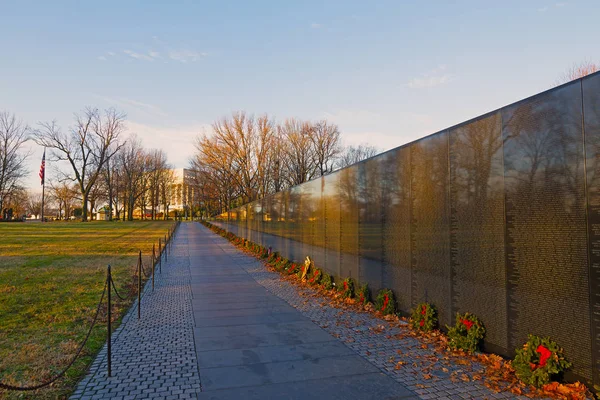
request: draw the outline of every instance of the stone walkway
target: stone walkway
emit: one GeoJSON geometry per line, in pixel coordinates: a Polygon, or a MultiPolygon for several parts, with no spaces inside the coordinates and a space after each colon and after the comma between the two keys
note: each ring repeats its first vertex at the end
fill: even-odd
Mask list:
{"type": "Polygon", "coordinates": [[[106,378],[105,349],[100,353],[89,374],[80,384],[72,399],[140,399],[149,398],[248,399],[279,398],[292,399],[320,398],[329,399],[420,399],[516,398],[510,393],[494,393],[473,378],[477,373],[477,366],[454,365],[430,348],[422,348],[420,343],[409,336],[397,341],[388,338],[402,331],[369,314],[333,308],[313,297],[310,289],[300,289],[271,272],[259,261],[242,253],[228,242],[197,223],[189,223],[179,226],[172,255],[157,278],[154,293],[147,286],[142,303],[142,320],[138,321],[135,307],[130,311],[117,331],[113,345],[113,378],[106,378]]]}
{"type": "Polygon", "coordinates": [[[141,319],[137,320],[137,309],[135,304],[125,316],[122,323],[113,335],[112,356],[112,378],[107,378],[106,345],[100,352],[87,375],[79,384],[71,399],[111,399],[116,400],[158,398],[169,399],[196,399],[201,389],[197,360],[194,344],[194,325],[192,309],[192,294],[190,284],[190,261],[186,225],[182,224],[176,235],[176,242],[166,264],[163,259],[162,273],[155,276],[155,288],[153,292],[149,281],[145,287],[142,298],[141,319]]]}

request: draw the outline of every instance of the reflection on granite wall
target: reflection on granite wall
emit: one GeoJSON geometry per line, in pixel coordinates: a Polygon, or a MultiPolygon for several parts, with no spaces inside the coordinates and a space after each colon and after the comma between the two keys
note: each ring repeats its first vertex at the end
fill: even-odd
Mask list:
{"type": "Polygon", "coordinates": [[[406,313],[418,302],[429,301],[438,307],[441,325],[452,324],[456,312],[474,312],[487,326],[486,348],[508,356],[526,340],[528,333],[553,337],[563,346],[574,365],[572,374],[579,379],[600,384],[600,195],[600,73],[559,87],[380,155],[355,165],[231,211],[216,218],[216,223],[237,234],[279,251],[285,256],[300,262],[307,254],[329,273],[342,277],[351,276],[375,290],[386,287],[395,291],[401,312],[406,313]]]}

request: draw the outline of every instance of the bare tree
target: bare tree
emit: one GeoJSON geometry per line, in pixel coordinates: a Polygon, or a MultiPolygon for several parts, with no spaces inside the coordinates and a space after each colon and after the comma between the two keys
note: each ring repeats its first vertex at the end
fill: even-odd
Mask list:
{"type": "Polygon", "coordinates": [[[65,174],[65,178],[77,182],[82,199],[82,221],[88,221],[88,203],[90,191],[96,182],[105,164],[123,146],[119,142],[120,135],[125,129],[125,115],[113,109],[108,109],[102,114],[96,109],[87,108],[82,114],[75,114],[75,125],[68,134],[64,134],[54,121],[40,124],[40,128],[34,132],[34,140],[39,144],[52,149],[53,158],[58,161],[66,161],[72,169],[72,174],[65,174]]]}
{"type": "MultiPolygon", "coordinates": [[[[27,207],[28,213],[36,217],[41,215],[42,207],[42,193],[34,193],[30,191],[27,194],[27,207]]],[[[46,205],[43,206],[46,208],[46,205]]]]}
{"type": "Polygon", "coordinates": [[[155,150],[150,151],[148,155],[148,194],[151,211],[151,217],[154,221],[156,217],[160,203],[160,187],[161,179],[169,168],[167,161],[166,153],[162,150],[155,150]]]}
{"type": "Polygon", "coordinates": [[[366,159],[370,158],[376,155],[381,152],[377,147],[366,144],[361,144],[357,146],[348,146],[341,155],[338,162],[338,167],[343,168],[359,162],[366,159]]]}
{"type": "Polygon", "coordinates": [[[313,127],[310,123],[292,118],[286,120],[283,124],[278,127],[281,137],[285,139],[286,143],[285,149],[284,147],[286,175],[289,181],[289,186],[294,186],[305,182],[313,178],[315,174],[315,161],[312,153],[313,146],[311,137],[313,133],[313,127]]]}
{"type": "Polygon", "coordinates": [[[593,73],[600,71],[600,63],[595,63],[591,61],[585,61],[578,64],[576,63],[565,71],[558,79],[555,84],[558,85],[578,79],[593,73]]]}
{"type": "Polygon", "coordinates": [[[336,159],[341,152],[341,144],[340,133],[337,125],[328,123],[325,119],[314,124],[311,139],[313,147],[312,151],[313,153],[314,163],[320,176],[327,174],[332,172],[334,168],[336,159]]]}
{"type": "Polygon", "coordinates": [[[167,169],[165,173],[161,175],[159,185],[159,189],[161,197],[161,201],[163,206],[164,219],[167,220],[169,216],[169,209],[171,202],[173,194],[173,183],[175,179],[174,173],[172,169],[167,169]]]}
{"type": "Polygon", "coordinates": [[[130,221],[133,220],[133,214],[135,206],[139,198],[144,194],[145,188],[143,184],[146,171],[145,165],[146,155],[140,140],[134,135],[117,155],[122,172],[124,188],[124,202],[126,209],[126,213],[123,217],[130,221]]]}
{"type": "MultiPolygon", "coordinates": [[[[12,214],[12,218],[20,218],[24,216],[26,212],[28,204],[27,205],[28,200],[26,190],[20,187],[18,187],[11,191],[8,195],[4,200],[4,207],[9,212],[6,214],[12,214]]],[[[4,209],[3,210],[2,210],[4,215],[4,209]]]]}
{"type": "Polygon", "coordinates": [[[65,181],[60,182],[50,182],[50,192],[51,196],[56,202],[58,206],[58,219],[68,219],[71,215],[71,213],[75,207],[78,191],[76,184],[70,184],[65,181]]]}
{"type": "Polygon", "coordinates": [[[28,127],[20,121],[17,120],[14,114],[3,111],[0,114],[0,211],[3,210],[5,201],[13,192],[21,187],[21,181],[27,172],[25,162],[30,154],[22,148],[27,139],[28,127]]]}

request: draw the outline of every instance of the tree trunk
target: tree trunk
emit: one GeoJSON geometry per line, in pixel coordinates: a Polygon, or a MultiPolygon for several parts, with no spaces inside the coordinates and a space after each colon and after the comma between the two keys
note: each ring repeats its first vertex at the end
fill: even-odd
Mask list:
{"type": "Polygon", "coordinates": [[[88,212],[87,208],[88,198],[88,193],[83,193],[82,196],[82,222],[87,222],[88,220],[88,212]]]}
{"type": "Polygon", "coordinates": [[[111,180],[110,167],[110,160],[107,160],[107,177],[108,195],[109,211],[108,209],[109,215],[109,221],[112,221],[113,209],[113,189],[111,180]]]}

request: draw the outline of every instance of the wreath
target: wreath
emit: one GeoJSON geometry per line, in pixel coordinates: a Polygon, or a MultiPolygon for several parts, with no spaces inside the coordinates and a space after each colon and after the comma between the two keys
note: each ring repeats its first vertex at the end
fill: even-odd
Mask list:
{"type": "Polygon", "coordinates": [[[553,376],[561,374],[565,370],[571,367],[571,363],[565,359],[563,349],[555,342],[548,337],[543,338],[533,335],[529,335],[528,341],[524,344],[522,348],[516,350],[516,355],[512,363],[514,369],[518,378],[525,383],[538,387],[548,384],[553,376]]]}
{"type": "Polygon", "coordinates": [[[271,253],[267,261],[269,263],[273,263],[279,258],[281,258],[279,253],[277,252],[271,252],[271,253]]]}
{"type": "Polygon", "coordinates": [[[286,270],[286,274],[291,275],[295,273],[299,270],[299,266],[297,264],[293,263],[289,263],[289,264],[286,270]]]}
{"type": "Polygon", "coordinates": [[[344,280],[343,280],[342,284],[339,289],[342,293],[343,298],[350,298],[354,297],[355,284],[353,279],[349,277],[344,280]]]}
{"type": "Polygon", "coordinates": [[[474,352],[478,350],[479,346],[485,335],[485,328],[479,319],[474,315],[469,313],[461,314],[457,313],[455,326],[451,327],[447,326],[448,330],[449,343],[448,344],[451,349],[458,349],[470,352],[474,352]]]}
{"type": "Polygon", "coordinates": [[[395,300],[393,292],[389,289],[381,289],[378,293],[376,300],[376,310],[380,311],[384,314],[394,314],[396,310],[395,305],[395,300]]]}
{"type": "Polygon", "coordinates": [[[357,299],[359,303],[365,305],[369,302],[370,298],[370,291],[368,285],[366,283],[359,287],[359,288],[356,294],[357,299]]]}
{"type": "Polygon", "coordinates": [[[412,310],[411,317],[411,326],[416,329],[426,332],[433,330],[437,324],[437,311],[434,306],[427,302],[418,304],[416,308],[412,310]]]}
{"type": "Polygon", "coordinates": [[[323,276],[321,269],[317,268],[315,268],[310,277],[307,281],[311,284],[318,284],[321,280],[323,276]]]}
{"type": "Polygon", "coordinates": [[[333,281],[331,275],[327,274],[328,273],[323,273],[321,280],[321,283],[324,289],[329,290],[333,288],[333,281]]]}

